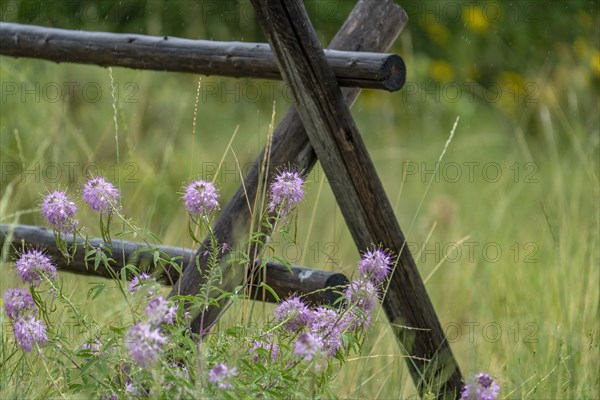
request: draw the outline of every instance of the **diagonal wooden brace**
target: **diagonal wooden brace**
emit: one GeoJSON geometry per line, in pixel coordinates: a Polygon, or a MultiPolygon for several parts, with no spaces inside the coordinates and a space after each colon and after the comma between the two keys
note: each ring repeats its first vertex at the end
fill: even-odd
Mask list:
{"type": "MultiPolygon", "coordinates": [[[[242,184],[225,207],[213,226],[212,230],[219,242],[230,244],[232,248],[243,239],[247,238],[252,219],[252,211],[257,193],[261,185],[261,165],[264,159],[269,159],[270,171],[275,170],[277,166],[292,165],[297,166],[307,176],[317,161],[315,153],[305,132],[295,107],[291,107],[279,126],[275,129],[270,147],[264,148],[248,171],[242,184]]],[[[330,44],[330,48],[338,50],[383,52],[387,50],[395,40],[407,22],[406,12],[391,0],[360,0],[330,44]]],[[[202,274],[207,264],[207,257],[202,250],[198,250],[200,272],[194,264],[191,268],[186,268],[182,276],[174,285],[171,295],[197,295],[200,286],[204,281],[202,274]]],[[[245,280],[245,272],[243,266],[223,263],[221,267],[223,280],[220,286],[224,291],[231,291],[245,280]]],[[[211,326],[217,319],[224,308],[212,307],[196,317],[192,326],[195,332],[200,332],[211,326]]],[[[348,104],[352,104],[360,92],[358,88],[343,88],[343,93],[348,104]]],[[[206,238],[202,249],[210,245],[210,239],[206,238]]],[[[270,174],[267,178],[267,184],[271,182],[270,174]]]]}
{"type": "Polygon", "coordinates": [[[460,394],[461,374],[413,259],[406,246],[405,239],[360,134],[331,69],[327,64],[324,53],[301,0],[251,0],[266,36],[278,61],[283,78],[290,87],[306,132],[328,178],[340,208],[358,249],[364,251],[374,244],[380,244],[400,256],[390,279],[383,306],[400,344],[411,357],[408,362],[412,377],[422,396],[431,391],[441,398],[457,398],[460,394]]]}
{"type": "MultiPolygon", "coordinates": [[[[460,372],[448,346],[410,254],[406,250],[400,253],[399,267],[384,303],[384,307],[394,327],[401,346],[407,347],[406,352],[416,356],[408,362],[414,381],[420,383],[421,394],[430,389],[441,397],[447,394],[451,397],[455,397],[461,384],[460,372]],[[416,294],[400,295],[404,282],[416,294]],[[425,335],[411,329],[403,329],[403,327],[425,327],[425,335]],[[420,300],[424,298],[425,306],[421,303],[411,304],[413,299],[420,300]],[[410,310],[405,315],[398,310],[410,310]],[[418,314],[425,310],[423,317],[418,314]]],[[[307,175],[316,162],[316,156],[304,130],[296,109],[292,107],[274,133],[269,155],[265,158],[265,147],[247,174],[242,185],[225,208],[213,227],[213,231],[220,242],[235,243],[247,233],[256,194],[259,187],[261,162],[266,158],[270,159],[271,171],[276,166],[290,163],[300,167],[307,175]]],[[[406,24],[407,18],[403,10],[390,0],[360,0],[350,16],[329,47],[341,50],[386,51],[406,24]]],[[[170,294],[195,294],[204,280],[196,267],[187,269],[170,294]]],[[[243,271],[224,265],[222,289],[231,290],[243,280],[243,271]]],[[[201,321],[208,327],[218,318],[220,309],[211,308],[195,319],[194,328],[197,332],[202,330],[201,321]]],[[[346,102],[351,105],[360,92],[356,89],[342,89],[346,102]]],[[[401,250],[404,241],[398,226],[399,238],[397,245],[387,245],[391,249],[401,250]]],[[[204,268],[207,259],[200,257],[200,267],[204,268]]],[[[387,216],[397,225],[393,213],[389,212],[387,216]]],[[[367,239],[362,249],[373,241],[367,239]]],[[[371,201],[373,208],[378,204],[371,201]]],[[[381,221],[370,221],[376,224],[381,221]]]]}

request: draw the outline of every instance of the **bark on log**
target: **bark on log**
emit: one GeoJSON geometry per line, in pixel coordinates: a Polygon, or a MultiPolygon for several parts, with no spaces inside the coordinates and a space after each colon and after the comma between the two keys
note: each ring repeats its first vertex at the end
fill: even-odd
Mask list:
{"type": "MultiPolygon", "coordinates": [[[[211,229],[220,243],[236,244],[247,238],[252,216],[250,209],[254,208],[254,203],[259,186],[262,161],[268,158],[271,173],[278,166],[294,165],[306,176],[318,161],[296,110],[293,105],[274,132],[268,155],[265,158],[266,146],[249,169],[242,184],[225,207],[211,229]]],[[[377,51],[386,51],[393,43],[407,22],[407,16],[403,9],[391,0],[359,0],[351,13],[330,44],[331,49],[354,51],[364,50],[377,51]]],[[[171,294],[193,295],[198,293],[198,289],[205,280],[196,268],[187,268],[180,279],[173,287],[171,294]]],[[[243,266],[233,267],[223,262],[222,269],[223,280],[220,288],[226,291],[231,291],[243,282],[245,277],[243,266]]],[[[221,308],[212,307],[196,317],[192,326],[195,331],[199,332],[210,326],[218,318],[221,308]]],[[[353,104],[361,90],[354,88],[344,88],[343,93],[348,104],[353,104]]],[[[204,268],[208,262],[201,249],[197,253],[200,258],[200,265],[204,268]]],[[[206,237],[203,249],[210,245],[210,240],[206,237]]],[[[267,184],[272,183],[272,173],[267,178],[267,184]]]]}
{"type": "MultiPolygon", "coordinates": [[[[9,56],[34,58],[60,62],[67,62],[105,66],[118,66],[127,68],[184,72],[235,77],[249,77],[280,80],[281,76],[276,63],[268,44],[259,43],[225,42],[194,40],[163,36],[159,37],[133,34],[122,34],[68,30],[21,24],[0,22],[0,54],[9,56]]],[[[331,50],[327,52],[328,61],[335,72],[340,86],[382,89],[390,91],[400,90],[405,81],[405,66],[401,57],[393,54],[339,51],[331,50]]]]}
{"type": "MultiPolygon", "coordinates": [[[[53,232],[45,227],[26,225],[12,225],[0,224],[0,250],[14,256],[24,247],[43,249],[52,259],[60,271],[85,275],[92,275],[107,278],[120,275],[121,269],[128,264],[134,265],[142,271],[154,274],[159,282],[170,285],[179,279],[179,271],[167,262],[155,269],[153,265],[153,251],[157,250],[176,262],[180,268],[185,268],[195,258],[195,250],[163,245],[150,247],[142,243],[113,239],[111,245],[106,244],[101,238],[88,239],[89,245],[98,248],[102,245],[110,249],[114,262],[110,263],[111,270],[101,263],[95,270],[93,261],[86,262],[85,257],[84,239],[78,237],[75,255],[69,263],[57,248],[53,232]]],[[[281,299],[296,293],[305,296],[305,300],[313,304],[332,304],[338,297],[338,292],[349,282],[344,274],[325,271],[294,265],[287,267],[277,262],[266,262],[266,282],[281,299]]],[[[254,275],[252,284],[258,290],[263,277],[254,275]]],[[[265,300],[271,302],[275,302],[275,298],[267,290],[265,300]]],[[[74,238],[70,235],[65,238],[71,250],[74,238]]],[[[262,301],[262,289],[256,298],[262,301]]],[[[128,279],[133,278],[128,274],[128,279]]]]}
{"type": "Polygon", "coordinates": [[[326,58],[301,0],[250,0],[278,62],[284,79],[290,87],[303,125],[327,176],[337,201],[358,249],[364,251],[374,244],[379,244],[399,255],[397,266],[393,271],[383,303],[384,309],[403,348],[413,357],[407,362],[414,382],[422,396],[431,391],[441,398],[455,398],[459,396],[462,380],[460,371],[412,257],[406,245],[404,237],[361,136],[326,58]]]}

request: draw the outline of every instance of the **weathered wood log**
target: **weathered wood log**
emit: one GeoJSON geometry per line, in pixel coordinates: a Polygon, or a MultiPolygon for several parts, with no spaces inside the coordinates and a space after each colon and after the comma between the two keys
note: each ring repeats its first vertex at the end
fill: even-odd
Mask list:
{"type": "MultiPolygon", "coordinates": [[[[276,63],[268,44],[259,43],[225,42],[194,40],[163,36],[159,37],[131,34],[121,34],[98,32],[77,31],[11,23],[0,22],[0,54],[16,57],[38,58],[52,61],[125,67],[137,69],[160,70],[237,77],[249,77],[280,80],[281,76],[276,63]]],[[[336,74],[339,84],[343,86],[382,89],[393,91],[399,90],[405,82],[405,64],[400,56],[392,54],[340,51],[331,50],[327,52],[328,61],[336,74]]]]}
{"type": "MultiPolygon", "coordinates": [[[[261,164],[267,158],[271,173],[279,166],[294,165],[307,177],[317,160],[316,155],[305,132],[295,107],[292,106],[279,125],[274,131],[270,147],[265,146],[255,161],[248,170],[243,183],[239,187],[214,224],[212,230],[220,243],[235,244],[247,239],[252,217],[251,209],[254,208],[257,192],[261,183],[261,164]]],[[[385,51],[391,46],[407,22],[407,16],[403,9],[391,0],[360,0],[334,38],[329,47],[334,49],[354,51],[358,50],[385,51]]],[[[198,293],[198,289],[204,281],[202,274],[195,268],[187,268],[180,279],[173,287],[171,294],[193,295],[198,293]]],[[[223,262],[221,289],[231,291],[242,283],[245,277],[243,268],[232,268],[223,262]]],[[[196,333],[212,325],[222,310],[217,307],[212,307],[196,317],[192,326],[196,333]]],[[[344,88],[343,92],[348,104],[353,104],[361,90],[354,88],[344,88]]],[[[210,240],[206,237],[203,247],[196,253],[200,258],[200,265],[203,269],[207,264],[207,258],[203,254],[202,248],[209,246],[210,240]]],[[[267,184],[272,183],[272,173],[267,175],[267,184]]]]}
{"type": "MultiPolygon", "coordinates": [[[[102,245],[110,250],[111,257],[114,261],[110,263],[110,270],[102,263],[95,270],[93,261],[85,261],[85,241],[82,237],[77,237],[77,248],[72,260],[68,262],[57,247],[53,232],[45,227],[26,225],[12,225],[0,224],[0,250],[5,251],[14,256],[23,249],[36,248],[43,249],[52,259],[60,271],[85,275],[91,275],[109,278],[120,275],[122,268],[128,264],[138,267],[140,271],[154,273],[159,282],[170,285],[179,279],[179,270],[169,263],[161,263],[160,267],[154,268],[154,251],[158,250],[162,257],[171,260],[181,268],[185,268],[195,258],[195,250],[177,247],[160,245],[151,247],[142,243],[113,239],[109,245],[100,238],[88,238],[88,245],[97,248],[102,245]]],[[[265,281],[281,299],[294,294],[307,295],[303,298],[314,304],[331,304],[337,299],[339,291],[349,282],[344,274],[325,271],[294,265],[287,267],[280,263],[268,261],[266,265],[265,281]]],[[[252,284],[258,290],[263,278],[262,274],[253,276],[252,284]]],[[[72,234],[64,237],[70,250],[74,242],[72,234]]],[[[275,302],[275,299],[270,292],[266,291],[265,301],[275,302]]],[[[262,301],[262,290],[256,298],[262,301]]],[[[127,279],[133,278],[129,273],[127,279]]]]}
{"type": "Polygon", "coordinates": [[[290,87],[299,114],[311,143],[331,184],[336,199],[358,249],[364,251],[374,244],[380,244],[400,256],[392,274],[383,302],[384,309],[402,347],[411,355],[408,364],[413,380],[422,395],[431,391],[441,398],[458,398],[462,384],[461,374],[414,261],[406,245],[404,237],[374,166],[332,71],[328,65],[323,51],[301,0],[251,0],[258,19],[277,59],[284,79],[290,87]]]}

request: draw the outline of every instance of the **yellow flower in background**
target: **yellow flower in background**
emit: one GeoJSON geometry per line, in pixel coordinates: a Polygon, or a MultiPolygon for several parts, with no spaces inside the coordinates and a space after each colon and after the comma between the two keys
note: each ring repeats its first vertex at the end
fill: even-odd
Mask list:
{"type": "Polygon", "coordinates": [[[498,76],[498,79],[500,86],[505,87],[512,91],[516,91],[523,92],[525,85],[525,81],[523,77],[519,74],[515,72],[509,71],[501,71],[498,76]]]}
{"type": "Polygon", "coordinates": [[[577,57],[584,62],[584,65],[588,65],[591,69],[591,73],[597,77],[600,77],[600,51],[597,49],[592,47],[586,38],[582,37],[577,37],[573,43],[573,49],[577,57]]]}
{"type": "Polygon", "coordinates": [[[510,115],[512,114],[524,104],[532,100],[532,93],[528,93],[527,91],[525,79],[518,73],[511,71],[501,71],[498,75],[496,91],[498,91],[497,96],[497,105],[501,110],[510,115]]]}
{"type": "Polygon", "coordinates": [[[600,78],[600,51],[596,50],[595,51],[592,57],[592,70],[595,76],[600,78]]]}
{"type": "Polygon", "coordinates": [[[578,18],[578,24],[582,27],[588,29],[592,29],[593,27],[594,22],[591,14],[586,11],[582,10],[578,13],[577,20],[578,18]]]}
{"type": "Polygon", "coordinates": [[[585,58],[590,52],[591,49],[587,40],[580,36],[575,39],[575,40],[573,44],[573,48],[577,56],[581,58],[585,58]]]}
{"type": "Polygon", "coordinates": [[[423,25],[428,35],[433,42],[441,46],[447,45],[449,37],[449,32],[447,28],[443,25],[429,18],[423,25]]]}
{"type": "Polygon", "coordinates": [[[462,18],[466,26],[470,29],[481,33],[485,33],[489,28],[489,23],[487,18],[483,11],[480,7],[472,5],[468,5],[463,9],[462,18]]]}
{"type": "Polygon", "coordinates": [[[454,76],[454,71],[451,65],[447,61],[441,60],[433,60],[430,65],[429,72],[430,76],[437,81],[442,83],[446,83],[452,80],[454,76]]]}

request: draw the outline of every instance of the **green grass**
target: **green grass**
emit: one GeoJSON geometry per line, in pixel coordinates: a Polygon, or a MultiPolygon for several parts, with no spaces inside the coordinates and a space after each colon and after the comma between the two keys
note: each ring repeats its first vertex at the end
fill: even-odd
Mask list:
{"type": "MultiPolygon", "coordinates": [[[[404,95],[365,91],[352,110],[424,278],[432,274],[426,286],[464,375],[487,370],[501,385],[503,398],[594,398],[600,396],[599,365],[599,226],[598,98],[593,76],[586,81],[564,80],[565,71],[585,75],[573,60],[566,59],[552,67],[548,77],[531,77],[541,88],[535,104],[514,103],[508,94],[495,103],[466,99],[453,103],[404,95]],[[461,117],[455,137],[428,192],[426,189],[435,165],[456,116],[461,117]]],[[[232,146],[242,166],[253,161],[266,139],[273,99],[276,103],[276,120],[280,121],[289,105],[277,90],[275,97],[258,102],[222,100],[217,96],[200,96],[195,136],[192,129],[197,79],[188,75],[113,69],[118,89],[118,141],[120,168],[115,168],[117,157],[110,78],[105,68],[0,58],[1,83],[19,85],[15,96],[3,91],[0,137],[3,174],[0,184],[0,222],[44,225],[36,208],[41,194],[58,186],[74,194],[84,178],[82,166],[96,165],[122,189],[125,214],[170,245],[192,246],[179,193],[186,180],[214,171],[235,129],[240,126],[232,146]],[[53,103],[41,91],[54,83],[64,87],[65,82],[93,85],[103,90],[97,101],[86,100],[80,90],[53,103]],[[11,175],[6,168],[23,163],[30,174],[11,175]],[[56,182],[49,174],[52,162],[61,165],[63,174],[56,182]],[[21,100],[24,85],[42,96],[38,102],[31,93],[21,100]],[[69,182],[68,165],[74,165],[74,180],[69,182]]],[[[308,180],[306,201],[300,206],[298,231],[299,253],[276,247],[277,255],[290,256],[295,263],[353,274],[359,257],[321,168],[317,166],[308,180]]],[[[340,398],[403,398],[415,395],[404,359],[381,311],[361,356],[348,360],[335,380],[340,398]]],[[[99,320],[121,318],[122,303],[117,293],[100,304],[85,299],[89,284],[97,279],[64,275],[65,289],[99,320]]],[[[240,184],[232,153],[225,154],[225,172],[215,179],[226,201],[240,184]]],[[[1,263],[0,291],[19,285],[10,263],[1,263]]],[[[406,60],[415,82],[423,79],[422,58],[409,54],[406,60]]],[[[8,370],[0,368],[0,393],[18,397],[12,390],[8,370]]],[[[81,211],[81,224],[93,235],[99,235],[95,216],[81,211]]],[[[203,78],[203,90],[215,84],[244,85],[245,80],[203,78]]],[[[43,373],[32,380],[33,393],[51,383],[43,373]]],[[[234,323],[239,310],[233,308],[221,324],[234,323]]],[[[270,313],[272,305],[257,307],[258,316],[270,313]]]]}

